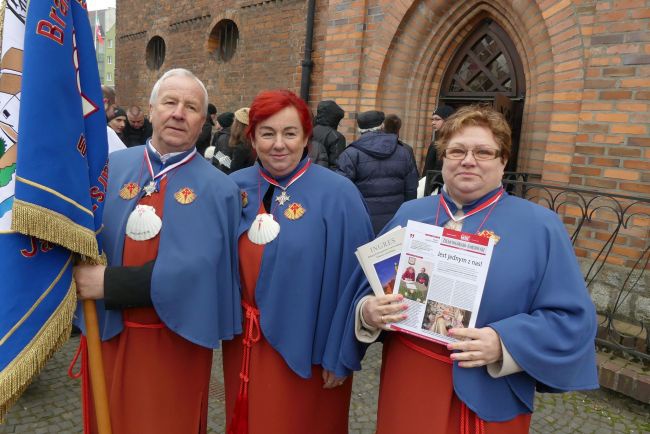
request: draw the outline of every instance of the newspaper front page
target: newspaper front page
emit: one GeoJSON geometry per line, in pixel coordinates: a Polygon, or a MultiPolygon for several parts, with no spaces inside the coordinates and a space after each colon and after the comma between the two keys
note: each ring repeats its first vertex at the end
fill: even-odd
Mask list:
{"type": "Polygon", "coordinates": [[[457,341],[447,334],[450,328],[474,327],[476,320],[494,244],[492,239],[472,234],[456,231],[418,222],[409,221],[405,229],[400,257],[393,292],[404,295],[404,302],[408,305],[407,318],[403,321],[392,324],[393,329],[434,341],[445,343],[457,341]]]}

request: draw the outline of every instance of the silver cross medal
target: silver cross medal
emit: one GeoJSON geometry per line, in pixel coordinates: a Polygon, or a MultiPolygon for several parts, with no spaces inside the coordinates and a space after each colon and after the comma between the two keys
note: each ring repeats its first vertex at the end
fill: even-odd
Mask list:
{"type": "Polygon", "coordinates": [[[281,207],[282,206],[286,203],[284,202],[286,202],[290,200],[290,196],[287,194],[285,190],[283,190],[281,194],[277,196],[276,197],[275,199],[281,207]]]}
{"type": "Polygon", "coordinates": [[[151,196],[155,191],[156,193],[156,184],[154,180],[151,180],[148,184],[143,187],[143,189],[146,194],[146,196],[151,196]]]}

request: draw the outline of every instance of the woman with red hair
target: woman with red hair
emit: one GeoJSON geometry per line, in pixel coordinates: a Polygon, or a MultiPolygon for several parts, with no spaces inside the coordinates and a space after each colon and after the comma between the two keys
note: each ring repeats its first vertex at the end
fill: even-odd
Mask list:
{"type": "Polygon", "coordinates": [[[241,189],[243,210],[239,233],[239,257],[244,323],[242,336],[223,344],[223,356],[228,433],[300,434],[305,433],[346,433],[352,380],[345,378],[349,371],[337,363],[341,336],[333,331],[342,329],[352,299],[342,300],[344,289],[356,265],[355,249],[373,238],[372,228],[363,200],[355,186],[349,180],[313,163],[308,157],[308,147],[312,132],[311,114],[305,103],[289,90],[260,92],[250,107],[247,135],[258,157],[258,163],[230,175],[241,189]]]}

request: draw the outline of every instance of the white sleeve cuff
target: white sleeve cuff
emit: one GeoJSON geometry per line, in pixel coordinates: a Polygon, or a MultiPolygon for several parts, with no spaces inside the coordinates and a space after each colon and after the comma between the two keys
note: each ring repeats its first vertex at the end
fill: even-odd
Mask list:
{"type": "Polygon", "coordinates": [[[358,341],[365,343],[371,343],[375,342],[381,333],[381,329],[373,327],[367,324],[364,319],[362,314],[363,310],[363,306],[368,299],[374,295],[369,295],[364,297],[357,303],[355,315],[355,334],[358,341]]]}
{"type": "Polygon", "coordinates": [[[508,375],[523,371],[523,370],[512,357],[511,355],[501,340],[500,339],[500,343],[502,351],[502,359],[496,362],[487,365],[487,370],[489,374],[492,378],[499,378],[508,375]]]}

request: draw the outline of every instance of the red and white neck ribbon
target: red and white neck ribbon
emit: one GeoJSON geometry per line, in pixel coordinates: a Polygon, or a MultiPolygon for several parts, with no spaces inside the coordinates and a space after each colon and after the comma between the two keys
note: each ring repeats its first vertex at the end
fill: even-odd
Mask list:
{"type": "Polygon", "coordinates": [[[442,194],[441,197],[440,203],[451,220],[455,222],[459,222],[490,207],[498,202],[502,196],[504,192],[503,188],[500,188],[494,195],[476,208],[461,216],[454,216],[449,207],[446,200],[442,194]]]}
{"type": "Polygon", "coordinates": [[[308,159],[304,167],[294,174],[289,181],[285,186],[280,185],[276,180],[263,172],[259,168],[259,173],[261,177],[271,184],[279,188],[284,191],[286,190],[303,175],[306,173],[311,164],[311,159],[308,159]]]}
{"type": "Polygon", "coordinates": [[[147,147],[145,147],[144,154],[145,161],[150,175],[152,180],[155,180],[159,178],[162,179],[171,171],[185,164],[191,160],[197,153],[196,147],[188,155],[178,162],[173,164],[166,167],[157,174],[154,173],[150,158],[148,154],[147,147]]]}

